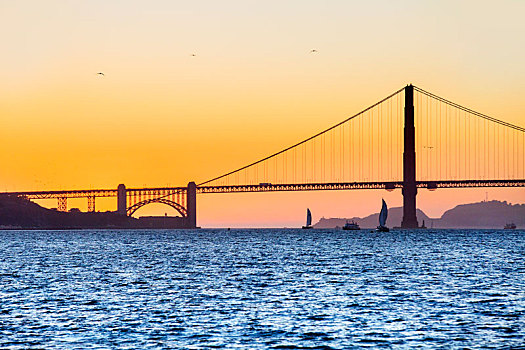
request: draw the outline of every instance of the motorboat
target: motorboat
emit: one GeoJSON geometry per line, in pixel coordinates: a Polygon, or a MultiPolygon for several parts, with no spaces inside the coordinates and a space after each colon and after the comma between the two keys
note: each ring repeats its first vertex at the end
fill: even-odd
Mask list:
{"type": "Polygon", "coordinates": [[[348,219],[345,224],[342,228],[344,230],[360,230],[360,225],[359,227],[358,223],[353,220],[348,221],[348,219]]]}

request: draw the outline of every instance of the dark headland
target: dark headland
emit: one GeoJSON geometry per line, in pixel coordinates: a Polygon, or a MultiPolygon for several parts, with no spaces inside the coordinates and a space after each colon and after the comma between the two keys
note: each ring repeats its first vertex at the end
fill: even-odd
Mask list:
{"type": "MultiPolygon", "coordinates": [[[[424,222],[426,227],[443,228],[463,228],[502,229],[506,223],[514,223],[519,228],[525,228],[525,204],[511,204],[504,201],[499,201],[493,200],[459,205],[447,211],[439,218],[429,218],[422,210],[418,209],[416,213],[417,218],[420,225],[424,222]]],[[[313,226],[316,228],[330,228],[341,227],[346,223],[347,218],[322,218],[313,226]]],[[[362,218],[358,217],[349,218],[347,219],[357,221],[362,228],[374,228],[377,226],[379,213],[375,213],[362,218]]],[[[387,225],[391,227],[400,226],[402,217],[402,207],[389,208],[387,225]]]]}
{"type": "Polygon", "coordinates": [[[0,229],[91,229],[114,228],[186,228],[185,218],[179,217],[142,217],[138,219],[119,214],[110,211],[106,212],[82,212],[74,209],[68,212],[62,212],[52,209],[48,209],[26,199],[12,196],[0,196],[0,229]]]}

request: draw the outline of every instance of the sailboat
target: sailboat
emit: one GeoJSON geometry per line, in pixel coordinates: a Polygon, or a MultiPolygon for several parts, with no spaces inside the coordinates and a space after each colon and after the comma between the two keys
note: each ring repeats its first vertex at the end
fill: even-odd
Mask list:
{"type": "Polygon", "coordinates": [[[388,209],[385,201],[382,198],[382,207],[379,216],[379,226],[377,226],[376,231],[381,232],[389,232],[389,228],[385,226],[388,214],[388,209]]]}
{"type": "Polygon", "coordinates": [[[311,212],[308,207],[307,209],[307,215],[306,222],[306,226],[302,226],[302,229],[311,229],[314,227],[312,226],[311,225],[312,219],[311,212]]]}

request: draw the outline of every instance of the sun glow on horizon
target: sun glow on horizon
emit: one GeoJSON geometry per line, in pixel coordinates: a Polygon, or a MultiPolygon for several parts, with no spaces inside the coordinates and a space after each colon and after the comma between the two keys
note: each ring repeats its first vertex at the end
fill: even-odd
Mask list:
{"type": "MultiPolygon", "coordinates": [[[[86,188],[114,188],[122,182],[129,187],[184,186],[190,181],[202,182],[262,158],[309,137],[349,117],[409,83],[509,123],[525,127],[525,67],[524,23],[525,2],[509,1],[422,2],[411,0],[396,4],[386,0],[365,3],[354,1],[273,1],[261,2],[234,0],[189,2],[181,1],[63,1],[0,2],[0,26],[3,45],[0,92],[2,185],[0,191],[15,191],[86,188]]],[[[324,192],[291,194],[199,195],[199,224],[244,225],[249,222],[302,223],[306,204],[315,207],[314,215],[342,215],[352,206],[360,216],[377,207],[377,198],[385,195],[394,206],[401,204],[400,192],[324,192]]],[[[418,206],[434,215],[468,199],[483,198],[486,191],[494,198],[523,202],[523,189],[459,190],[452,195],[446,191],[418,195],[418,206]]],[[[428,149],[421,149],[421,160],[437,156],[428,149]]],[[[351,164],[333,171],[350,174],[351,164]]],[[[112,203],[102,201],[100,210],[112,209],[112,203]]],[[[156,207],[143,213],[165,213],[156,207]]]]}

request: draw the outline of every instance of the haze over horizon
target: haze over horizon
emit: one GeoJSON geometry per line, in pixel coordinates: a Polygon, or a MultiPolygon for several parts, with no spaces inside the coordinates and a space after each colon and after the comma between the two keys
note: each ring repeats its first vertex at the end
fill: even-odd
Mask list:
{"type": "MultiPolygon", "coordinates": [[[[413,1],[271,1],[92,1],[0,1],[0,26],[3,45],[0,93],[0,112],[2,116],[1,191],[91,188],[115,188],[120,182],[129,187],[156,186],[185,186],[190,180],[199,183],[259,159],[334,125],[409,83],[506,122],[525,127],[525,21],[525,1],[451,1],[429,2],[413,1]]],[[[214,194],[198,195],[198,222],[200,226],[298,226],[303,223],[306,206],[311,208],[315,218],[362,216],[379,210],[382,196],[392,207],[402,205],[401,190],[356,190],[284,193],[214,194]]],[[[419,190],[418,207],[434,218],[458,204],[493,199],[524,203],[525,190],[513,188],[419,190]]],[[[139,210],[138,215],[173,213],[169,207],[154,205],[139,210]]],[[[115,209],[115,200],[97,200],[97,210],[115,209]]],[[[70,200],[70,207],[86,208],[85,200],[70,200]]]]}

